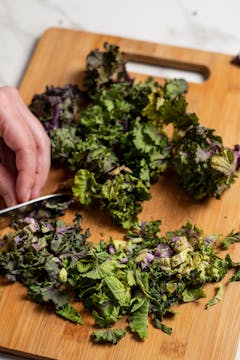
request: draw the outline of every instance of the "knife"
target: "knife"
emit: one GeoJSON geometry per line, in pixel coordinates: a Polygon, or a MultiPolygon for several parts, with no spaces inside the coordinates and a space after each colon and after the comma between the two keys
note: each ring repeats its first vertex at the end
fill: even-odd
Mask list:
{"type": "Polygon", "coordinates": [[[44,200],[46,200],[51,203],[60,203],[64,202],[69,201],[72,199],[72,195],[68,194],[61,193],[57,193],[55,194],[51,194],[36,198],[10,207],[0,210],[0,228],[2,228],[8,226],[11,222],[12,217],[19,213],[26,211],[30,211],[37,205],[44,200]]]}

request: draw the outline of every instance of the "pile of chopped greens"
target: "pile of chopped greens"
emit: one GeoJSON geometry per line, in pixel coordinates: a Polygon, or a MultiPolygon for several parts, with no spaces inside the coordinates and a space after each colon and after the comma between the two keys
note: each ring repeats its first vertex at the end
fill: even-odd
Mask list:
{"type": "Polygon", "coordinates": [[[182,189],[194,199],[198,200],[210,197],[220,198],[222,194],[234,181],[240,166],[240,145],[235,145],[233,149],[228,148],[223,145],[221,136],[216,135],[214,130],[207,128],[200,124],[199,120],[196,114],[187,112],[187,104],[185,98],[181,95],[170,100],[162,101],[162,95],[156,94],[150,100],[148,106],[144,109],[144,113],[151,119],[166,125],[173,124],[174,130],[172,141],[173,155],[171,160],[171,164],[178,177],[178,182],[182,189]],[[157,106],[160,101],[162,106],[157,106]]]}
{"type": "Polygon", "coordinates": [[[42,122],[51,139],[53,161],[62,164],[70,170],[74,177],[73,193],[83,205],[92,206],[96,203],[108,212],[114,221],[127,229],[137,227],[137,217],[142,208],[142,202],[150,198],[150,186],[171,166],[178,176],[179,185],[195,200],[213,196],[219,198],[224,190],[228,188],[233,182],[240,164],[239,155],[239,145],[232,150],[224,147],[221,137],[214,134],[213,130],[203,127],[195,114],[188,114],[187,104],[183,94],[187,92],[187,83],[181,79],[166,80],[163,85],[150,79],[142,83],[135,83],[126,70],[126,62],[118,46],[104,43],[104,51],[94,50],[87,56],[84,89],[80,90],[77,86],[67,85],[63,87],[48,87],[44,93],[34,96],[29,108],[42,122]],[[172,138],[167,135],[166,126],[170,124],[174,126],[174,134],[172,138]]]}
{"type": "MultiPolygon", "coordinates": [[[[93,342],[109,342],[115,344],[125,335],[128,329],[112,328],[123,315],[127,317],[130,330],[143,340],[148,336],[148,322],[170,335],[173,330],[163,323],[164,317],[176,315],[172,309],[173,304],[190,302],[205,297],[204,284],[212,282],[221,282],[229,268],[235,268],[235,275],[229,280],[239,280],[240,264],[232,261],[229,255],[224,258],[218,257],[216,244],[217,236],[213,235],[205,236],[202,230],[189,223],[183,226],[179,230],[168,232],[162,237],[159,232],[160,221],[144,222],[140,223],[137,229],[127,233],[125,241],[112,239],[108,242],[101,240],[94,245],[88,241],[89,231],[82,232],[80,215],[76,215],[71,225],[67,225],[59,216],[63,214],[69,203],[51,206],[45,201],[41,207],[29,214],[23,214],[13,222],[13,230],[2,238],[2,250],[0,254],[0,275],[12,282],[19,281],[27,287],[30,299],[41,304],[48,304],[60,316],[77,324],[83,324],[82,317],[74,306],[74,301],[81,301],[92,315],[99,330],[93,331],[92,338],[93,342]]],[[[220,283],[216,296],[205,304],[207,308],[220,302],[224,290],[220,283]]],[[[240,233],[231,233],[222,243],[224,249],[227,244],[239,241],[240,233]]]]}

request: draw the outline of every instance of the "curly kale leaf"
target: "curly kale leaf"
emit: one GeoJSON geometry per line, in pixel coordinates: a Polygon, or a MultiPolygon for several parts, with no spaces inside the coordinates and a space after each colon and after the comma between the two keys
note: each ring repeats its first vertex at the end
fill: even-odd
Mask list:
{"type": "Polygon", "coordinates": [[[76,148],[76,144],[78,144],[80,138],[77,136],[76,131],[76,127],[74,127],[68,126],[70,127],[65,127],[59,128],[55,130],[51,130],[50,134],[51,142],[51,156],[53,160],[56,160],[62,163],[66,164],[71,160],[68,160],[72,158],[72,154],[76,148]]]}
{"type": "Polygon", "coordinates": [[[150,193],[148,188],[143,184],[141,180],[127,173],[125,174],[120,174],[106,181],[101,188],[100,205],[102,208],[107,210],[112,217],[114,221],[121,224],[123,227],[127,229],[131,227],[135,227],[137,223],[137,217],[138,213],[142,210],[141,202],[150,198],[150,193]]]}
{"type": "Polygon", "coordinates": [[[118,46],[110,44],[106,42],[104,44],[104,48],[103,52],[98,49],[91,51],[87,58],[87,68],[84,79],[84,84],[88,92],[94,92],[98,88],[104,86],[106,87],[112,83],[127,82],[131,83],[132,80],[126,70],[126,61],[118,46]]]}
{"type": "Polygon", "coordinates": [[[88,206],[92,204],[92,203],[99,191],[99,186],[96,181],[95,178],[94,174],[85,169],[80,169],[77,173],[74,178],[74,184],[72,189],[75,196],[80,202],[81,204],[86,205],[88,206]]]}
{"type": "Polygon", "coordinates": [[[175,146],[175,153],[172,164],[178,176],[178,180],[179,184],[189,195],[195,199],[202,199],[208,197],[220,198],[222,194],[234,182],[236,175],[237,159],[233,151],[224,147],[220,137],[215,135],[213,130],[212,130],[199,125],[195,126],[190,126],[185,132],[183,136],[179,135],[176,139],[175,146]]]}
{"type": "Polygon", "coordinates": [[[141,211],[142,207],[140,202],[144,200],[149,199],[150,195],[149,189],[145,186],[141,180],[127,173],[124,174],[120,173],[108,179],[102,184],[97,182],[94,174],[86,170],[79,170],[74,179],[73,193],[79,200],[82,204],[89,205],[95,200],[99,203],[101,208],[106,210],[112,216],[113,220],[120,224],[125,228],[135,227],[137,223],[137,214],[141,211]]]}
{"type": "Polygon", "coordinates": [[[68,160],[71,170],[76,171],[82,168],[94,173],[96,178],[103,178],[112,170],[118,166],[118,159],[114,152],[111,149],[111,148],[105,145],[101,142],[96,134],[90,134],[86,139],[75,144],[75,148],[72,152],[72,157],[68,160]]]}
{"type": "Polygon", "coordinates": [[[223,192],[230,187],[235,180],[236,176],[236,172],[239,168],[239,146],[237,145],[232,149],[227,148],[223,145],[222,138],[214,133],[214,130],[206,128],[200,124],[197,116],[193,113],[189,113],[187,109],[187,102],[182,94],[186,91],[185,84],[180,81],[165,82],[163,89],[153,91],[149,96],[149,102],[142,111],[142,114],[161,126],[165,125],[172,124],[174,128],[174,135],[172,141],[173,154],[172,165],[178,176],[179,185],[192,197],[197,200],[209,197],[220,198],[223,192]]]}
{"type": "Polygon", "coordinates": [[[183,79],[167,79],[164,86],[164,97],[167,99],[172,100],[178,96],[183,94],[187,92],[188,90],[188,86],[187,82],[183,79]]]}
{"type": "Polygon", "coordinates": [[[48,133],[53,130],[63,127],[72,126],[76,123],[79,117],[80,110],[82,106],[85,101],[85,96],[83,92],[75,85],[68,84],[63,87],[47,87],[44,93],[34,95],[30,104],[29,107],[32,112],[42,123],[45,129],[48,133]]]}
{"type": "Polygon", "coordinates": [[[81,316],[78,312],[71,304],[67,303],[64,307],[56,310],[56,313],[62,317],[74,323],[81,325],[83,324],[83,321],[81,316]]]}

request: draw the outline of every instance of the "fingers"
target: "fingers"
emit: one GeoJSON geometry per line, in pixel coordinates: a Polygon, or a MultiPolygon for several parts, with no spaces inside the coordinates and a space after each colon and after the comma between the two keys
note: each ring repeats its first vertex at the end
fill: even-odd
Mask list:
{"type": "Polygon", "coordinates": [[[16,191],[19,202],[24,202],[30,200],[31,196],[32,189],[35,183],[36,173],[37,155],[35,146],[27,146],[24,149],[20,148],[15,150],[16,154],[16,165],[18,172],[16,183],[16,191]]]}
{"type": "Polygon", "coordinates": [[[5,202],[8,207],[15,205],[17,202],[17,198],[15,188],[15,180],[12,174],[1,164],[0,165],[0,195],[4,198],[5,202]]]}
{"type": "Polygon", "coordinates": [[[47,179],[50,167],[50,140],[45,131],[41,123],[37,119],[24,104],[21,98],[18,93],[17,99],[18,101],[18,109],[25,121],[28,125],[31,130],[33,136],[37,147],[37,159],[35,179],[35,183],[32,189],[31,198],[35,198],[35,197],[39,196],[40,191],[47,179]]]}
{"type": "Polygon", "coordinates": [[[26,106],[22,100],[17,90],[10,87],[5,87],[4,91],[0,91],[0,135],[4,140],[6,145],[15,153],[17,174],[16,183],[15,182],[17,201],[22,202],[27,201],[31,198],[38,196],[43,185],[46,182],[50,166],[50,141],[42,125],[26,106]]]}
{"type": "MultiPolygon", "coordinates": [[[[40,192],[47,180],[50,167],[50,155],[46,158],[45,154],[42,154],[40,148],[38,151],[37,161],[37,165],[35,175],[35,181],[34,185],[32,189],[31,196],[29,197],[34,198],[40,196],[40,192]]],[[[50,153],[50,148],[49,150],[49,155],[50,153]]]]}
{"type": "Polygon", "coordinates": [[[16,190],[18,201],[22,202],[30,200],[31,190],[34,185],[37,162],[37,148],[34,139],[30,130],[19,113],[16,109],[11,101],[7,104],[3,104],[7,106],[7,112],[5,107],[0,107],[0,135],[4,140],[6,145],[15,153],[17,174],[16,185],[16,190]]]}

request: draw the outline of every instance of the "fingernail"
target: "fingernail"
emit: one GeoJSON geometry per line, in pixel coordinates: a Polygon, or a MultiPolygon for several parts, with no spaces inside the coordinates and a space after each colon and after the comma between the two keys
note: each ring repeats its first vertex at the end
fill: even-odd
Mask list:
{"type": "Polygon", "coordinates": [[[30,190],[26,190],[23,194],[20,200],[21,202],[25,202],[30,200],[31,192],[30,190]]]}
{"type": "Polygon", "coordinates": [[[30,197],[31,195],[31,199],[34,199],[40,196],[40,192],[39,191],[34,189],[31,193],[30,197]]]}

